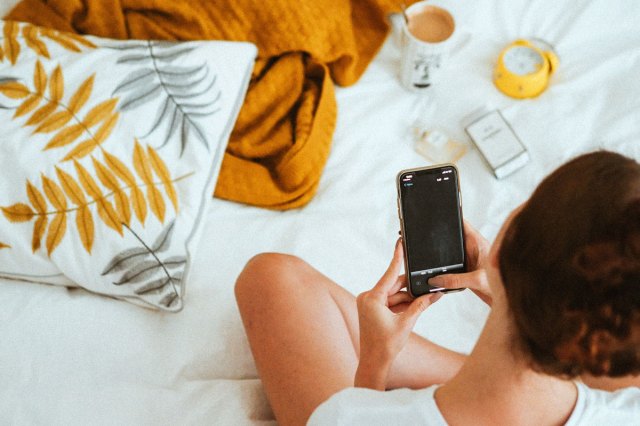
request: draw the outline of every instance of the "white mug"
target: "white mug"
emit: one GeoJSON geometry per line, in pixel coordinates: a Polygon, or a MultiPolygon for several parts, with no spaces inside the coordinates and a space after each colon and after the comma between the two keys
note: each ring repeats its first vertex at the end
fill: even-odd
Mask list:
{"type": "Polygon", "coordinates": [[[415,92],[422,92],[429,88],[437,79],[438,73],[443,63],[458,43],[459,33],[456,29],[456,23],[451,13],[443,8],[433,5],[431,1],[422,1],[414,4],[405,10],[406,19],[402,21],[401,42],[402,50],[400,74],[400,79],[403,86],[408,89],[415,92]]]}

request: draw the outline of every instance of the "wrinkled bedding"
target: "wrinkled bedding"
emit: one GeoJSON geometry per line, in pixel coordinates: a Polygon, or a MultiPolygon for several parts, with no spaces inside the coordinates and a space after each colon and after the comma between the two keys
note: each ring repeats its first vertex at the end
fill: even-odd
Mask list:
{"type": "MultiPolygon", "coordinates": [[[[4,281],[0,282],[0,424],[259,424],[275,423],[255,369],[233,295],[234,281],[248,259],[259,252],[274,251],[298,255],[355,294],[369,288],[386,268],[398,233],[394,181],[397,170],[429,164],[414,151],[410,131],[418,98],[401,87],[398,80],[399,50],[391,36],[361,79],[355,86],[337,90],[338,118],[332,149],[315,198],[305,208],[278,213],[212,198],[193,266],[193,280],[187,291],[184,310],[178,314],[151,311],[80,290],[4,281]]],[[[433,89],[434,110],[431,122],[460,142],[470,144],[459,122],[474,109],[488,102],[501,109],[530,152],[531,160],[523,169],[498,182],[473,147],[458,161],[465,217],[491,240],[509,211],[526,199],[537,183],[549,172],[576,154],[606,148],[640,159],[640,3],[629,0],[613,3],[603,0],[568,2],[489,1],[463,2],[444,1],[471,36],[445,66],[446,77],[433,89]],[[547,91],[535,99],[518,101],[505,97],[490,83],[493,65],[501,48],[517,37],[539,36],[554,44],[560,56],[560,68],[547,91]]],[[[445,296],[421,317],[416,331],[439,343],[459,351],[470,351],[481,328],[488,309],[468,291],[445,296]]],[[[13,0],[1,4],[7,10],[13,0]]]]}

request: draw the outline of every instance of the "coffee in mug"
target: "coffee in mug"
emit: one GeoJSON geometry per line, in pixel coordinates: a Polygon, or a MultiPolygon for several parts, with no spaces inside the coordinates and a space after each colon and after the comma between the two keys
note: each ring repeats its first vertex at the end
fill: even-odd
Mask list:
{"type": "Polygon", "coordinates": [[[447,10],[433,5],[427,1],[423,1],[414,4],[405,10],[406,20],[403,25],[402,36],[401,82],[408,89],[414,91],[423,91],[431,86],[438,71],[456,43],[454,36],[457,32],[454,18],[447,10]]]}

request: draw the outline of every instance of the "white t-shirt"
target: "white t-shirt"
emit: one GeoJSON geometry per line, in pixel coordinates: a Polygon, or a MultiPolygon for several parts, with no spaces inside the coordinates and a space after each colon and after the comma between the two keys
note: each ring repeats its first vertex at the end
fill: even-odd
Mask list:
{"type": "MultiPolygon", "coordinates": [[[[319,406],[313,413],[307,424],[312,426],[333,425],[397,425],[402,424],[436,426],[443,426],[447,425],[435,402],[434,395],[437,385],[420,390],[400,389],[385,392],[361,388],[348,388],[337,393],[319,406]]],[[[606,392],[589,388],[577,381],[578,397],[574,410],[565,426],[590,425],[640,425],[640,388],[629,388],[613,392],[606,392]]]]}

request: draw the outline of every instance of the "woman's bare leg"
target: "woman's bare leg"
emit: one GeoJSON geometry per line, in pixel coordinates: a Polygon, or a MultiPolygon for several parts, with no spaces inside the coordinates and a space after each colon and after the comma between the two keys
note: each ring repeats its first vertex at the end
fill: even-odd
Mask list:
{"type": "MultiPolygon", "coordinates": [[[[297,257],[279,254],[262,254],[251,259],[237,280],[235,291],[239,308],[260,376],[277,419],[282,424],[304,424],[317,406],[339,390],[352,386],[358,361],[359,335],[355,297],[297,257]]],[[[406,387],[419,388],[446,381],[456,373],[464,361],[464,356],[441,347],[413,334],[393,365],[388,380],[389,388],[406,387]]]]}

